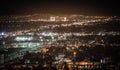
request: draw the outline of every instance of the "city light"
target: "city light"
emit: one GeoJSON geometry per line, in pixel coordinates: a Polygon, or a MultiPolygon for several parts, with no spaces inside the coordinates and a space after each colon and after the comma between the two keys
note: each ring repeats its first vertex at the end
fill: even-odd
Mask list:
{"type": "MultiPolygon", "coordinates": [[[[14,18],[18,20],[10,20],[0,21],[3,23],[3,22],[7,24],[8,29],[5,29],[9,31],[1,32],[0,35],[0,46],[2,50],[0,50],[0,52],[3,52],[4,56],[0,54],[1,58],[2,57],[0,62],[4,64],[5,63],[10,62],[17,63],[21,63],[22,65],[27,64],[34,64],[30,66],[28,67],[32,69],[33,69],[33,65],[40,64],[41,64],[44,69],[44,67],[48,67],[51,65],[49,64],[54,65],[59,69],[59,65],[63,66],[63,67],[67,65],[71,69],[76,67],[80,69],[95,69],[99,68],[102,69],[104,64],[108,64],[114,62],[119,62],[119,60],[117,60],[119,51],[120,42],[119,38],[120,34],[119,28],[119,23],[118,23],[120,20],[115,20],[116,17],[107,16],[97,16],[71,15],[65,16],[67,15],[50,15],[43,18],[42,19],[38,13],[34,19],[35,15],[25,16],[16,16],[18,18],[15,18],[15,16],[10,17],[9,16],[9,20],[14,18]],[[11,29],[12,30],[10,32],[9,29],[11,29]],[[114,58],[112,54],[116,55],[114,56],[114,58]]],[[[22,67],[18,65],[18,67],[18,68],[22,67]]],[[[3,28],[5,26],[2,24],[3,28]]],[[[25,68],[28,66],[24,66],[25,68]]],[[[15,65],[12,66],[15,67],[15,65]]]]}

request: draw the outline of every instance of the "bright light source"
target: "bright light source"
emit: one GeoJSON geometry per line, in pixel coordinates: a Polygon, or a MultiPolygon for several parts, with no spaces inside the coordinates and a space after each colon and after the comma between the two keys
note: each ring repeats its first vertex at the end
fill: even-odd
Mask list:
{"type": "Polygon", "coordinates": [[[29,41],[33,39],[33,37],[16,37],[15,40],[18,41],[29,41]]]}
{"type": "Polygon", "coordinates": [[[13,36],[16,36],[16,34],[13,34],[13,36]]]}
{"type": "Polygon", "coordinates": [[[1,32],[0,35],[5,35],[5,32],[1,32]]]}

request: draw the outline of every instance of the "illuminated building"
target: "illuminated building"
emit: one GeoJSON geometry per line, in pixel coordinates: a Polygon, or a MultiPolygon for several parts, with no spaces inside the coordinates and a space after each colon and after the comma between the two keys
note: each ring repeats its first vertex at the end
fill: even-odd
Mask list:
{"type": "Polygon", "coordinates": [[[51,15],[50,20],[51,21],[55,21],[56,20],[54,16],[53,18],[51,15]]]}
{"type": "Polygon", "coordinates": [[[67,21],[67,18],[65,16],[63,21],[67,21]]]}

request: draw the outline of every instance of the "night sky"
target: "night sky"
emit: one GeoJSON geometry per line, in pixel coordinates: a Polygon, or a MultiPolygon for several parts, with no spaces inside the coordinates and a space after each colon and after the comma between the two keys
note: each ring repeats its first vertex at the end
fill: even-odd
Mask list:
{"type": "Polygon", "coordinates": [[[90,15],[116,15],[116,16],[120,15],[119,12],[120,12],[119,7],[119,2],[116,0],[0,0],[0,15],[23,15],[36,14],[34,13],[41,14],[75,14],[90,15]]]}

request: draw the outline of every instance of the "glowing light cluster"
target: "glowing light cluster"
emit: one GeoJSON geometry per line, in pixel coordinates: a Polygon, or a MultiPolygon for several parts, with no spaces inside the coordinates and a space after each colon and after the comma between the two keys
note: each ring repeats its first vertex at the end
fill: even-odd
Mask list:
{"type": "Polygon", "coordinates": [[[47,32],[43,32],[42,34],[41,32],[41,35],[46,36],[54,36],[58,34],[56,33],[48,32],[47,34],[47,32]]]}
{"type": "Polygon", "coordinates": [[[16,37],[15,40],[18,41],[28,41],[33,39],[33,37],[16,37]]]}

